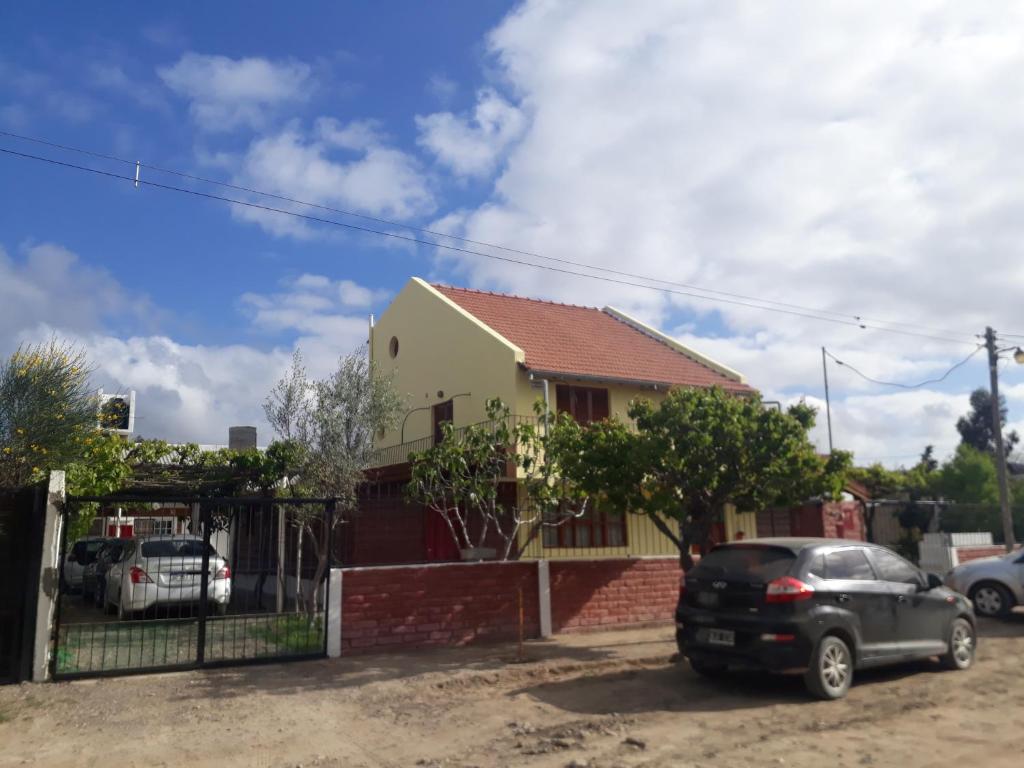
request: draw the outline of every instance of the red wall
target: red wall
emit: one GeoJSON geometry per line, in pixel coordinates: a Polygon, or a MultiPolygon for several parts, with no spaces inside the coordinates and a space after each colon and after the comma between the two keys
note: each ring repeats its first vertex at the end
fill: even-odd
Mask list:
{"type": "Polygon", "coordinates": [[[959,563],[962,564],[973,560],[1005,554],[1007,549],[1002,545],[992,545],[990,546],[957,547],[956,552],[959,563]]]}
{"type": "Polygon", "coordinates": [[[347,654],[413,645],[461,645],[479,640],[509,640],[518,637],[518,589],[522,587],[525,621],[525,637],[531,638],[539,636],[537,564],[533,562],[516,562],[346,569],[342,578],[342,652],[347,654]]]}
{"type": "Polygon", "coordinates": [[[552,561],[549,566],[552,610],[553,632],[579,631],[667,622],[672,621],[678,597],[681,571],[678,558],[660,559],[571,561],[552,561]]]}
{"type": "Polygon", "coordinates": [[[758,536],[764,537],[775,536],[803,536],[837,538],[856,540],[866,540],[866,530],[862,508],[859,502],[851,501],[837,502],[811,503],[786,509],[765,510],[757,513],[758,529],[758,536]]]}
{"type": "MultiPolygon", "coordinates": [[[[342,654],[347,654],[432,645],[462,645],[479,641],[515,640],[519,635],[519,588],[523,595],[525,638],[539,637],[538,563],[534,562],[485,563],[344,569],[342,576],[342,654]]],[[[680,570],[677,558],[549,562],[553,632],[568,632],[672,622],[678,591],[680,570]]]]}

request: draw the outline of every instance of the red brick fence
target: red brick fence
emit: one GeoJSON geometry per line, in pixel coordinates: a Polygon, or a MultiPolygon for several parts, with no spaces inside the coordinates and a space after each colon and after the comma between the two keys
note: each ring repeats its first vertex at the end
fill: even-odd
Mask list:
{"type": "Polygon", "coordinates": [[[568,561],[495,562],[355,568],[333,571],[330,593],[333,609],[339,600],[341,611],[332,611],[328,635],[333,635],[332,655],[431,645],[460,645],[484,641],[510,640],[518,637],[521,593],[525,637],[534,638],[561,632],[582,631],[671,622],[677,596],[680,573],[678,558],[636,558],[568,561]]]}

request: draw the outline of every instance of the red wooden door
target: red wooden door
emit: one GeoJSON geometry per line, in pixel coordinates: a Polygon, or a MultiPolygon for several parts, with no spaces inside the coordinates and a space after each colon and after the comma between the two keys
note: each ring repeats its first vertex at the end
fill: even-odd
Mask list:
{"type": "Polygon", "coordinates": [[[440,513],[430,509],[425,509],[424,531],[426,560],[431,561],[456,561],[460,559],[459,548],[452,536],[449,526],[440,513]]]}

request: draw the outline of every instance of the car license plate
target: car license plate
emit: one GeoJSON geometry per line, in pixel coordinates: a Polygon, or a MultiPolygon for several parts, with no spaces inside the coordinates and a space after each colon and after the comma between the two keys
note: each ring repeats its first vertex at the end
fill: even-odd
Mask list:
{"type": "Polygon", "coordinates": [[[193,578],[191,574],[183,573],[170,573],[169,583],[172,585],[179,585],[192,582],[193,578]]]}
{"type": "Polygon", "coordinates": [[[699,605],[707,607],[716,607],[719,603],[719,596],[717,593],[709,592],[698,592],[697,599],[699,605]]]}
{"type": "Polygon", "coordinates": [[[711,645],[727,646],[731,647],[735,645],[735,632],[731,630],[713,629],[702,629],[699,634],[698,638],[711,645]]]}

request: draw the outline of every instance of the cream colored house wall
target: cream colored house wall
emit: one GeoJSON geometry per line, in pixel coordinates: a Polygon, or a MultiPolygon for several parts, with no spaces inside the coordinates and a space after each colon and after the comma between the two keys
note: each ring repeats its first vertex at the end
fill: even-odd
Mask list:
{"type": "MultiPolygon", "coordinates": [[[[522,351],[473,317],[422,280],[413,277],[403,288],[373,328],[370,341],[371,359],[383,373],[392,375],[395,387],[405,402],[406,411],[443,402],[453,395],[469,392],[471,396],[455,398],[453,402],[454,426],[460,427],[486,419],[485,402],[490,397],[500,397],[506,402],[514,402],[516,397],[516,376],[524,356],[522,351]],[[398,355],[392,359],[389,350],[391,337],[398,338],[398,355]],[[438,398],[437,391],[443,391],[445,396],[438,398]]],[[[408,442],[431,435],[433,430],[432,412],[428,409],[408,414],[403,441],[408,442]]],[[[400,427],[378,439],[378,448],[400,443],[400,427]]]]}
{"type": "MultiPolygon", "coordinates": [[[[544,547],[541,532],[532,540],[523,554],[523,559],[581,559],[654,556],[678,556],[678,550],[674,543],[663,534],[646,515],[628,514],[626,518],[626,545],[619,547],[589,547],[568,548],[544,547]]],[[[525,541],[530,532],[525,528],[520,531],[520,542],[525,541]]]]}

